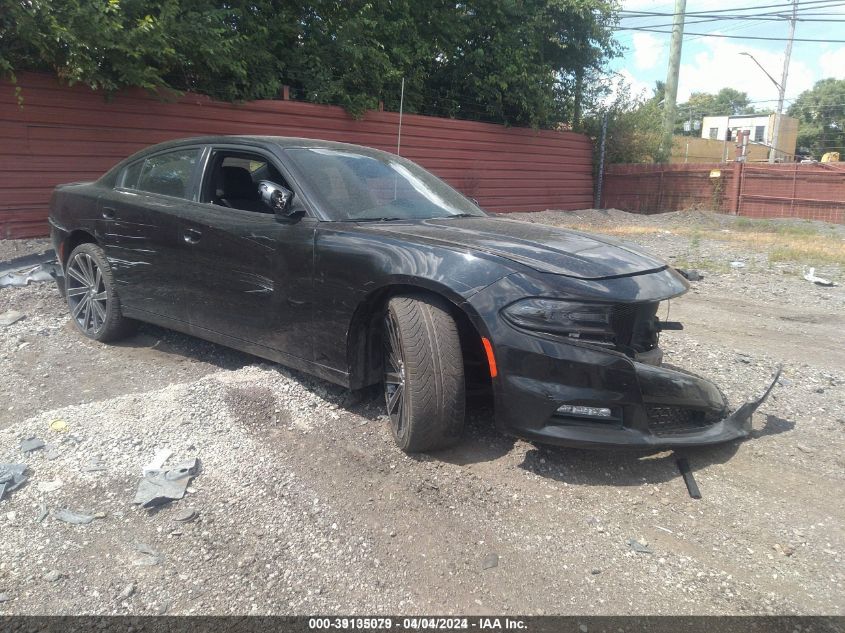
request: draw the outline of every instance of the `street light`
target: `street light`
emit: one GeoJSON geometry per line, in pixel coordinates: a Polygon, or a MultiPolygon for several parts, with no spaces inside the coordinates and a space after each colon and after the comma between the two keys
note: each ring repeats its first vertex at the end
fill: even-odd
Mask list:
{"type": "MultiPolygon", "coordinates": [[[[771,82],[775,85],[778,90],[778,99],[777,114],[775,119],[772,137],[772,146],[770,149],[769,163],[775,162],[775,156],[778,149],[780,126],[780,121],[782,114],[783,105],[785,94],[785,89],[784,85],[776,81],[760,63],[754,56],[747,52],[741,52],[740,55],[749,57],[765,74],[771,82]]],[[[783,74],[786,75],[786,69],[783,74]]]]}

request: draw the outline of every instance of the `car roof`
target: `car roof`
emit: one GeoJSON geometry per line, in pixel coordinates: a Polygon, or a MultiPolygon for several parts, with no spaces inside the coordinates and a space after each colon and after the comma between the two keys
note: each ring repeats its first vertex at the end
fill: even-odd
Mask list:
{"type": "Polygon", "coordinates": [[[176,139],[147,147],[144,151],[156,150],[185,145],[210,144],[243,144],[257,146],[274,146],[284,148],[313,148],[347,150],[353,149],[371,151],[381,151],[374,148],[352,144],[318,139],[262,135],[217,135],[215,136],[201,136],[176,139]]]}

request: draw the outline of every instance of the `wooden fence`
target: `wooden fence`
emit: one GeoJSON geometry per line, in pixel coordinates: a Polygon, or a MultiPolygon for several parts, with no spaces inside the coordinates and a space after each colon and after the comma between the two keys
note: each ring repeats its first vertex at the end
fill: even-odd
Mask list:
{"type": "Polygon", "coordinates": [[[727,213],[760,218],[800,218],[845,224],[845,163],[813,164],[772,164],[730,163],[726,164],[612,165],[606,169],[602,200],[603,208],[615,208],[642,213],[653,213],[697,207],[727,213]]]}
{"type": "MultiPolygon", "coordinates": [[[[141,90],[124,91],[109,98],[82,86],[65,87],[48,75],[24,73],[17,77],[24,104],[19,107],[12,84],[0,81],[0,238],[45,235],[49,199],[54,185],[66,182],[96,179],[119,160],[148,145],[175,138],[211,134],[251,134],[307,137],[355,143],[396,152],[398,113],[370,111],[357,121],[340,108],[281,99],[234,104],[217,102],[202,96],[189,94],[167,101],[141,90]]],[[[592,206],[592,144],[586,136],[570,132],[506,127],[490,124],[407,114],[403,117],[401,154],[425,166],[464,193],[479,200],[482,206],[493,211],[519,211],[582,208],[592,206]]]]}

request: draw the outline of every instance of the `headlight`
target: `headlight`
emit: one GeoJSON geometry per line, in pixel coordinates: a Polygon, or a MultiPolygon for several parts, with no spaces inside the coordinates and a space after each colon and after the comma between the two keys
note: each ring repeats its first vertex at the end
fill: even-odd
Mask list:
{"type": "Polygon", "coordinates": [[[502,315],[513,324],[522,328],[543,332],[568,335],[578,337],[582,335],[606,337],[614,335],[611,326],[611,305],[562,300],[533,298],[518,301],[502,309],[502,315]]]}

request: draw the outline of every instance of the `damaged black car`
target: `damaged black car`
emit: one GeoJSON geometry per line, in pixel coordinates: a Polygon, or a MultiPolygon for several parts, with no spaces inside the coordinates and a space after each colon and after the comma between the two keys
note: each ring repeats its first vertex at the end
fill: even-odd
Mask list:
{"type": "Polygon", "coordinates": [[[461,436],[468,392],[486,389],[492,396],[496,424],[503,432],[534,441],[571,446],[656,448],[714,444],[748,435],[751,415],[768,393],[731,413],[721,391],[706,379],[662,366],[661,331],[681,329],[681,325],[663,320],[665,302],[688,291],[688,282],[662,260],[612,238],[489,216],[478,205],[411,161],[392,154],[353,145],[296,138],[229,136],[185,139],[153,146],[124,160],[97,181],[59,186],[52,197],[50,216],[52,240],[64,272],[63,290],[75,325],[86,337],[107,342],[128,335],[139,321],[150,322],[266,358],[355,390],[380,384],[395,441],[405,452],[429,451],[449,446],[461,436]]]}

